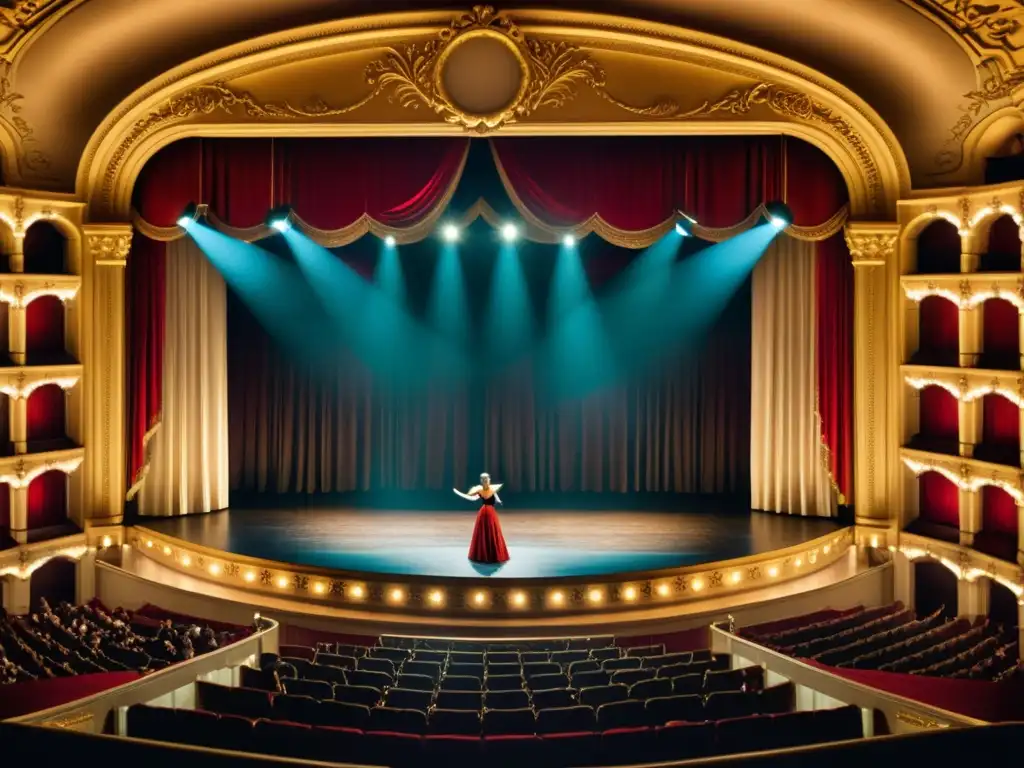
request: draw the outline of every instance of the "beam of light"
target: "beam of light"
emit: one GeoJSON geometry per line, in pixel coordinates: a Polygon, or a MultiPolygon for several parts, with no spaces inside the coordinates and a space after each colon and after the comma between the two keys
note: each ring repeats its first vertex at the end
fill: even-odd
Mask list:
{"type": "Polygon", "coordinates": [[[453,242],[446,242],[441,245],[432,280],[427,309],[427,318],[431,326],[448,338],[456,339],[461,345],[468,341],[470,334],[470,322],[468,302],[464,275],[459,256],[459,246],[453,242]]]}
{"type": "Polygon", "coordinates": [[[398,249],[394,245],[394,238],[389,236],[382,243],[378,253],[378,257],[374,272],[374,282],[381,291],[392,299],[398,306],[404,306],[406,299],[406,283],[398,249]]]}
{"type": "Polygon", "coordinates": [[[198,221],[191,221],[187,231],[228,284],[242,300],[261,324],[278,342],[301,351],[316,354],[323,351],[323,337],[312,338],[308,328],[317,326],[324,317],[308,284],[296,265],[264,250],[256,245],[231,238],[198,221]]]}
{"type": "Polygon", "coordinates": [[[515,224],[509,223],[505,223],[501,229],[501,236],[503,241],[507,243],[512,243],[517,240],[519,232],[515,224]]]}
{"type": "Polygon", "coordinates": [[[491,276],[491,283],[484,318],[485,346],[490,352],[490,363],[496,366],[513,363],[529,350],[534,336],[533,310],[526,278],[517,245],[506,240],[500,246],[491,276]]]}
{"type": "Polygon", "coordinates": [[[456,243],[460,238],[460,229],[454,224],[449,223],[444,225],[441,230],[442,239],[448,243],[456,243]]]}
{"type": "Polygon", "coordinates": [[[432,349],[432,356],[442,371],[454,372],[460,369],[462,362],[457,350],[449,345],[436,343],[436,339],[390,297],[376,286],[365,280],[334,254],[314,242],[297,230],[291,229],[283,234],[302,272],[331,322],[323,335],[330,335],[350,350],[368,367],[393,385],[408,388],[423,385],[425,372],[420,364],[425,349],[432,349]]]}
{"type": "Polygon", "coordinates": [[[562,239],[562,243],[563,247],[568,248],[575,248],[577,241],[576,237],[572,234],[565,234],[562,239]]]}
{"type": "Polygon", "coordinates": [[[541,392],[557,398],[576,395],[586,391],[591,384],[612,378],[613,361],[610,355],[600,315],[584,269],[581,255],[574,244],[561,246],[558,252],[548,296],[547,318],[549,333],[542,351],[544,379],[541,383],[541,392]]]}

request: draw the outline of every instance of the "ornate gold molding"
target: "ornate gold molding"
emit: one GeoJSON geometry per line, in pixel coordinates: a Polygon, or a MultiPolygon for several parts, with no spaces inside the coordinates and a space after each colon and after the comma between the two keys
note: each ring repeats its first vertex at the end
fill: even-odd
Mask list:
{"type": "Polygon", "coordinates": [[[44,21],[64,6],[71,5],[76,0],[10,0],[0,7],[0,58],[10,61],[14,59],[29,34],[36,30],[44,21]]]}
{"type": "Polygon", "coordinates": [[[108,119],[91,140],[79,167],[78,192],[90,202],[92,216],[110,219],[129,215],[131,185],[147,158],[165,144],[188,135],[300,136],[312,131],[321,136],[390,135],[437,135],[455,129],[477,132],[508,130],[520,135],[553,135],[579,132],[641,135],[655,133],[756,133],[771,122],[780,132],[813,142],[835,160],[851,189],[851,213],[856,216],[888,214],[909,180],[906,163],[886,125],[840,85],[779,57],[705,34],[630,19],[582,13],[526,10],[504,15],[482,5],[469,12],[405,13],[343,21],[261,38],[204,57],[147,88],[108,119]],[[483,103],[494,94],[481,60],[497,61],[506,102],[483,103]],[[339,69],[335,81],[310,80],[303,65],[329,61],[339,69]],[[477,81],[473,98],[466,98],[465,76],[477,81]],[[637,93],[637,103],[626,102],[614,89],[637,93]]]}
{"type": "Polygon", "coordinates": [[[132,238],[132,226],[128,224],[86,224],[83,229],[90,259],[98,266],[110,266],[125,267],[130,250],[132,238]]]}
{"type": "Polygon", "coordinates": [[[884,266],[895,254],[898,238],[898,223],[883,223],[849,222],[846,227],[844,233],[853,266],[862,267],[884,266]]]}
{"type": "MultiPolygon", "coordinates": [[[[7,129],[15,143],[14,151],[15,157],[8,160],[15,162],[20,173],[31,172],[36,178],[45,179],[49,177],[50,159],[35,146],[36,142],[33,127],[20,115],[22,108],[23,94],[16,91],[11,80],[11,63],[0,55],[0,121],[7,129]]],[[[4,27],[0,23],[0,31],[4,27]]]]}

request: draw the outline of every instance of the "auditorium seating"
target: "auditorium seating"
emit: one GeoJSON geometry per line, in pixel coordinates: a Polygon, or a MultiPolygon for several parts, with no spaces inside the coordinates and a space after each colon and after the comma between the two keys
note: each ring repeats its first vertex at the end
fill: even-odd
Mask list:
{"type": "Polygon", "coordinates": [[[864,669],[943,677],[1001,681],[1022,674],[1015,632],[1009,634],[1000,626],[986,621],[973,625],[965,619],[944,620],[941,608],[928,616],[919,619],[899,602],[885,607],[866,609],[860,606],[848,610],[819,612],[771,623],[743,628],[738,634],[782,653],[842,668],[864,669]]]}
{"type": "Polygon", "coordinates": [[[131,613],[120,608],[109,610],[97,601],[81,606],[62,603],[53,610],[44,599],[36,612],[23,617],[0,614],[0,683],[19,683],[96,673],[124,671],[150,672],[213,650],[245,636],[249,630],[241,627],[197,620],[167,612],[153,606],[147,606],[131,613]]]}
{"type": "Polygon", "coordinates": [[[282,655],[263,654],[259,669],[243,670],[240,689],[198,681],[195,711],[136,705],[128,710],[128,734],[134,737],[261,752],[278,756],[403,766],[429,759],[448,765],[483,760],[497,764],[610,765],[734,753],[861,737],[861,712],[856,706],[817,712],[793,712],[795,689],[788,683],[765,688],[762,667],[730,669],[730,658],[703,651],[667,654],[661,645],[623,650],[608,640],[573,647],[570,641],[477,647],[389,642],[385,637],[374,647],[281,647],[282,655]]]}

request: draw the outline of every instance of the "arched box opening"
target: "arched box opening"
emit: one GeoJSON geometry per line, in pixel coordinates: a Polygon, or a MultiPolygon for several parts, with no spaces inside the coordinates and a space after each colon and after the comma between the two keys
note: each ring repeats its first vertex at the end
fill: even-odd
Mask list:
{"type": "Polygon", "coordinates": [[[1019,623],[1018,600],[1013,591],[994,580],[991,580],[988,617],[990,621],[1002,625],[1004,635],[1016,636],[1016,632],[1019,623]]]}
{"type": "Polygon", "coordinates": [[[1018,226],[1011,215],[1004,214],[993,221],[989,229],[986,253],[982,255],[980,262],[980,270],[990,272],[1019,272],[1021,268],[1021,241],[1018,226]]]}
{"type": "Polygon", "coordinates": [[[918,394],[919,411],[918,432],[910,439],[910,448],[951,455],[959,455],[959,403],[951,393],[939,386],[931,385],[923,388],[918,394]]]}
{"type": "Polygon", "coordinates": [[[33,223],[26,231],[23,246],[25,273],[36,274],[66,274],[68,259],[68,241],[64,234],[52,222],[43,220],[33,223]]]}
{"type": "Polygon", "coordinates": [[[75,362],[66,350],[65,329],[65,307],[62,301],[54,296],[42,296],[30,302],[26,309],[26,360],[29,365],[64,364],[75,362]]]}
{"type": "Polygon", "coordinates": [[[980,489],[982,510],[982,529],[974,536],[974,548],[980,551],[1011,562],[1015,561],[1018,545],[1019,511],[1015,499],[1007,492],[997,486],[984,486],[980,489]]]}
{"type": "Polygon", "coordinates": [[[958,607],[958,577],[941,563],[930,559],[923,559],[914,562],[915,590],[915,608],[918,616],[927,616],[942,608],[942,615],[948,619],[956,619],[958,607]]]}
{"type": "Polygon", "coordinates": [[[919,339],[918,348],[910,362],[918,364],[957,367],[959,363],[959,309],[955,303],[941,296],[927,296],[919,304],[919,339]]]}
{"type": "Polygon", "coordinates": [[[1016,306],[1005,299],[993,298],[983,304],[983,348],[979,363],[980,368],[1000,370],[1019,370],[1021,366],[1019,325],[1020,326],[1019,312],[1016,306]]]}
{"type": "Polygon", "coordinates": [[[34,478],[28,487],[27,514],[30,537],[35,540],[61,535],[74,527],[68,518],[68,476],[60,470],[50,470],[34,478]]]}
{"type": "Polygon", "coordinates": [[[961,238],[956,226],[944,219],[937,218],[926,226],[919,234],[917,240],[917,265],[916,274],[955,274],[961,272],[961,238]]]}
{"type": "Polygon", "coordinates": [[[925,472],[918,477],[918,517],[910,526],[911,531],[946,541],[958,542],[960,526],[959,499],[959,488],[946,477],[936,472],[925,472]]]}
{"type": "Polygon", "coordinates": [[[26,429],[29,452],[38,452],[61,449],[71,447],[72,443],[66,436],[66,392],[56,384],[47,384],[37,388],[31,392],[26,405],[26,429]]]}
{"type": "Polygon", "coordinates": [[[63,601],[72,604],[76,603],[76,587],[77,569],[76,564],[73,560],[63,557],[55,557],[45,563],[33,572],[30,578],[30,594],[32,610],[38,610],[44,598],[53,608],[63,601]]]}
{"type": "Polygon", "coordinates": [[[985,396],[982,403],[982,439],[980,444],[975,447],[974,457],[986,461],[1014,466],[1020,466],[1020,411],[1017,405],[1002,395],[993,393],[985,396]]]}

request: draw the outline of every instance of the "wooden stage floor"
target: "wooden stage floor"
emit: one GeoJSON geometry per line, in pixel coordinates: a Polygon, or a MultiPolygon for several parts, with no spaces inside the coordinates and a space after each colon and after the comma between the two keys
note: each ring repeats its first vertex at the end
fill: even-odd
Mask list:
{"type": "Polygon", "coordinates": [[[141,518],[137,525],[200,545],[241,555],[301,565],[349,571],[449,577],[556,578],[652,570],[715,562],[797,545],[843,527],[836,520],[760,513],[560,509],[506,510],[499,513],[511,560],[500,568],[476,565],[466,559],[476,511],[369,510],[350,507],[318,508],[283,507],[275,509],[233,509],[215,513],[174,518],[141,518]]]}

